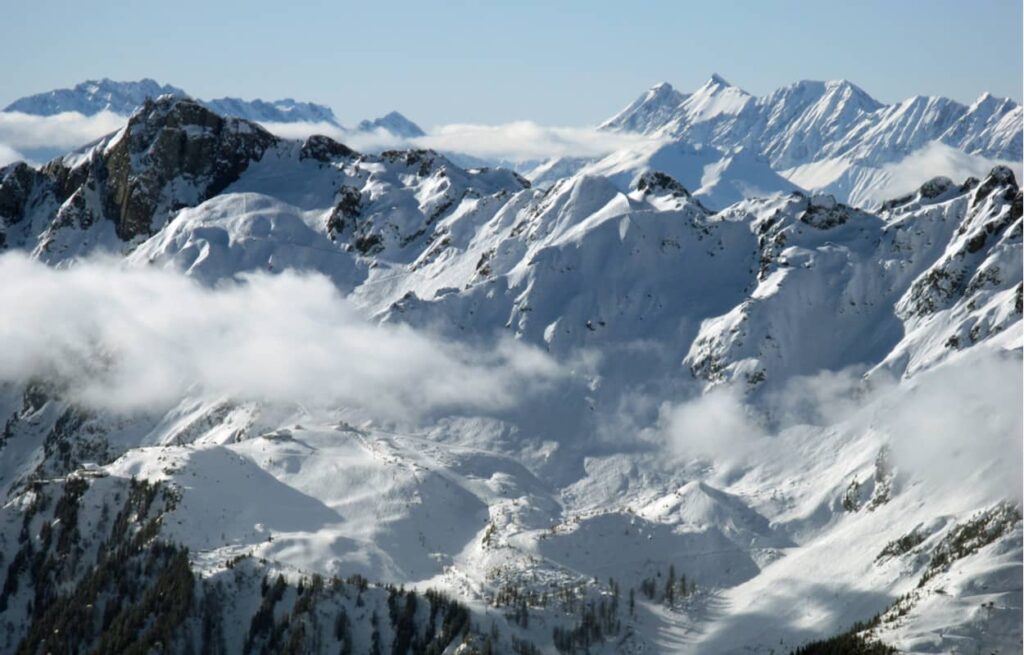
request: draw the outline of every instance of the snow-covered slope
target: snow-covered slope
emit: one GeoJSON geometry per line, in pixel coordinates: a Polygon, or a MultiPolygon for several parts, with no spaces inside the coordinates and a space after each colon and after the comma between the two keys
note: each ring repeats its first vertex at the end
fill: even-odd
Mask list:
{"type": "Polygon", "coordinates": [[[678,181],[706,206],[715,209],[722,209],[743,199],[799,190],[798,186],[788,181],[773,171],[765,159],[741,148],[727,154],[712,147],[690,146],[684,141],[653,142],[614,153],[579,170],[582,174],[606,177],[622,189],[627,190],[646,172],[654,171],[666,174],[678,181]]]}
{"type": "Polygon", "coordinates": [[[677,92],[667,81],[654,86],[616,115],[601,124],[602,129],[653,133],[669,122],[686,96],[677,92]]]}
{"type": "Polygon", "coordinates": [[[593,163],[593,159],[573,157],[556,157],[540,163],[522,172],[524,177],[530,181],[533,186],[540,188],[547,188],[559,180],[572,176],[589,164],[593,163]]]}
{"type": "MultiPolygon", "coordinates": [[[[81,644],[133,632],[183,652],[216,639],[227,651],[347,652],[392,648],[397,652],[540,652],[675,653],[784,652],[852,629],[910,652],[1019,651],[1021,606],[1020,434],[1022,322],[1022,195],[1012,171],[1000,166],[963,182],[939,178],[870,212],[786,186],[754,152],[660,143],[647,152],[612,155],[539,189],[509,170],[464,168],[424,149],[364,155],[323,136],[292,142],[188,100],[167,97],[145,104],[120,132],[38,169],[18,164],[0,170],[0,302],[16,320],[0,321],[0,340],[17,345],[0,354],[0,547],[4,564],[2,648],[92,626],[81,644]],[[118,600],[110,578],[138,591],[118,600]],[[89,621],[67,611],[72,593],[89,621]]],[[[716,78],[687,104],[716,133],[758,103],[716,78]]],[[[877,112],[849,86],[792,88],[787,107],[832,106],[844,98],[877,112]]]]}

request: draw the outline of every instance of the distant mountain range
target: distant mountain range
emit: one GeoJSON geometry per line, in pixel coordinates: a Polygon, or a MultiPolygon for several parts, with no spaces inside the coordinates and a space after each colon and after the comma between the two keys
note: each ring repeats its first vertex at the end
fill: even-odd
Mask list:
{"type": "MultiPolygon", "coordinates": [[[[653,86],[617,114],[596,127],[599,131],[643,135],[650,139],[603,157],[570,156],[516,164],[513,168],[542,189],[579,172],[604,176],[626,191],[647,171],[661,171],[681,182],[706,207],[718,210],[744,198],[797,190],[827,193],[850,205],[876,209],[886,198],[910,191],[933,176],[982,175],[996,165],[1007,165],[1020,176],[1022,152],[1022,108],[1017,102],[984,94],[968,106],[944,97],[916,96],[894,104],[884,104],[847,80],[800,81],[757,98],[715,74],[694,92],[684,94],[665,82],[653,86]]],[[[197,101],[215,113],[262,123],[330,124],[343,142],[383,131],[387,146],[426,135],[420,127],[398,112],[359,122],[354,128],[343,127],[329,106],[289,99],[269,101],[226,98],[197,101]]],[[[164,95],[190,97],[184,90],[149,79],[126,83],[103,79],[22,98],[8,105],[4,111],[47,116],[71,111],[91,116],[104,110],[128,117],[145,99],[164,95]]],[[[464,153],[444,151],[453,161],[467,167],[507,166],[510,162],[484,159],[464,153]]],[[[54,148],[42,148],[24,153],[39,162],[61,153],[54,148]]]]}
{"type": "MultiPolygon", "coordinates": [[[[107,111],[126,116],[130,115],[148,98],[153,99],[163,95],[190,97],[183,89],[147,78],[137,81],[120,82],[104,78],[82,82],[72,88],[58,89],[21,98],[9,104],[3,111],[42,116],[50,116],[66,112],[77,112],[87,116],[107,111]]],[[[198,101],[215,113],[258,122],[285,123],[299,122],[328,123],[344,129],[330,107],[312,102],[300,102],[290,98],[270,101],[225,97],[198,101]]],[[[356,131],[386,130],[400,137],[422,136],[424,132],[421,128],[398,112],[393,111],[381,117],[360,122],[356,131]]]]}
{"type": "MultiPolygon", "coordinates": [[[[599,127],[605,131],[631,132],[717,148],[727,153],[739,147],[763,157],[771,168],[799,187],[829,192],[857,205],[881,201],[871,193],[900,173],[899,166],[915,153],[930,152],[938,157],[963,155],[1000,162],[1020,163],[1022,155],[1022,108],[1017,102],[984,94],[968,106],[947,98],[918,96],[890,105],[877,101],[859,87],[845,80],[797,82],[761,97],[755,97],[716,74],[693,93],[681,93],[667,83],[657,84],[599,127]]],[[[923,182],[930,174],[924,170],[916,183],[923,182]]],[[[927,162],[914,161],[924,169],[927,162]]]]}

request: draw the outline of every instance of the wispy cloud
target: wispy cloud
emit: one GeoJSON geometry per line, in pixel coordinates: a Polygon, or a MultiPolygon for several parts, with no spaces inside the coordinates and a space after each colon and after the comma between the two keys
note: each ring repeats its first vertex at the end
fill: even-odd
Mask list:
{"type": "Polygon", "coordinates": [[[0,322],[0,382],[17,382],[39,377],[65,381],[73,399],[88,406],[119,411],[148,410],[171,406],[188,393],[357,408],[381,419],[401,420],[447,409],[500,410],[510,407],[562,375],[560,368],[543,352],[504,338],[478,349],[404,326],[380,325],[364,320],[338,293],[326,277],[288,273],[275,276],[260,274],[209,289],[175,271],[125,268],[113,261],[83,261],[66,270],[55,270],[18,254],[0,256],[0,305],[13,320],[0,322]]]}

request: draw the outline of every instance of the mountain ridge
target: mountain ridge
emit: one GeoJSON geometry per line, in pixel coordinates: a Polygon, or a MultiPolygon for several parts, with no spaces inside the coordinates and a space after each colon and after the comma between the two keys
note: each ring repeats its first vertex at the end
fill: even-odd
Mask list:
{"type": "MultiPolygon", "coordinates": [[[[997,166],[977,178],[935,178],[869,212],[824,194],[784,189],[710,209],[699,200],[707,166],[679,168],[695,181],[685,185],[662,170],[661,149],[738,164],[760,162],[754,149],[724,151],[677,141],[661,145],[639,166],[581,169],[538,189],[510,170],[462,167],[425,148],[363,154],[325,136],[284,139],[245,119],[221,116],[192,99],[165,96],[144,103],[123,128],[85,149],[36,168],[22,163],[0,168],[0,302],[18,320],[0,322],[0,334],[32,374],[18,378],[0,365],[0,543],[7,576],[0,594],[3,648],[54,638],[54,626],[90,632],[88,644],[121,636],[99,615],[156,626],[170,651],[219,635],[227,652],[281,649],[284,639],[302,652],[352,652],[419,642],[469,654],[489,646],[500,652],[732,652],[768,648],[786,651],[851,629],[913,653],[1013,649],[1020,641],[1021,519],[1004,476],[1014,474],[1021,350],[1024,195],[1012,170],[997,166]],[[108,532],[125,569],[91,568],[108,532]],[[58,615],[66,598],[87,598],[89,622],[58,615]],[[139,604],[108,589],[111,575],[150,600],[139,604]],[[152,385],[166,402],[126,403],[152,385]],[[509,362],[525,375],[501,376],[509,362]]],[[[750,111],[746,102],[699,105],[710,110],[750,111]]]]}

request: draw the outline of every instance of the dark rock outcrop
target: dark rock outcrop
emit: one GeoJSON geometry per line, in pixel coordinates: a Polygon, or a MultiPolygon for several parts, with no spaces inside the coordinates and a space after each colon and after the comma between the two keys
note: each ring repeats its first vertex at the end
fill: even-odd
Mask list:
{"type": "Polygon", "coordinates": [[[323,163],[328,163],[335,159],[348,158],[359,154],[345,145],[334,140],[329,137],[321,135],[312,135],[304,142],[300,152],[300,158],[305,159],[314,159],[323,163]]]}
{"type": "Polygon", "coordinates": [[[691,194],[680,183],[670,176],[659,171],[647,171],[640,176],[635,183],[635,187],[637,191],[650,193],[668,193],[675,195],[686,197],[690,197],[691,194]]]}
{"type": "Polygon", "coordinates": [[[243,120],[222,118],[194,101],[180,98],[163,97],[155,101],[149,101],[130,118],[124,134],[104,153],[103,162],[106,172],[105,215],[116,222],[118,237],[127,241],[139,236],[149,236],[153,231],[154,214],[160,209],[171,212],[214,196],[236,180],[252,161],[259,159],[267,149],[277,142],[277,138],[257,125],[243,120]],[[195,188],[194,200],[176,197],[167,187],[182,182],[195,188]]]}

